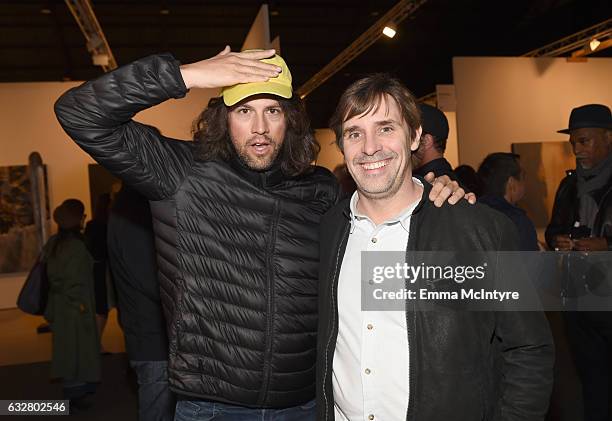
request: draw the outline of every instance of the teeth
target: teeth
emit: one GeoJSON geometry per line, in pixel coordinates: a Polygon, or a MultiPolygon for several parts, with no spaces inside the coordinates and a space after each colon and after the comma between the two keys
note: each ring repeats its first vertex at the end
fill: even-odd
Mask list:
{"type": "Polygon", "coordinates": [[[386,166],[388,163],[388,161],[377,161],[379,162],[367,163],[362,164],[362,165],[365,169],[370,170],[377,169],[386,166]]]}

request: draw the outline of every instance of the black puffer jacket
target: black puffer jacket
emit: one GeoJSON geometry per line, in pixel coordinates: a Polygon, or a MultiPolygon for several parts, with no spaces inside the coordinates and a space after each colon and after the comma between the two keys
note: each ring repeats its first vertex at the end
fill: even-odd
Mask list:
{"type": "Polygon", "coordinates": [[[158,55],[139,60],[65,93],[56,104],[56,114],[65,131],[99,163],[150,199],[155,230],[162,301],[169,327],[170,355],[169,377],[172,390],[182,395],[254,407],[284,407],[302,404],[315,396],[315,366],[317,314],[317,276],[319,257],[318,227],[321,216],[336,201],[337,189],[335,180],[329,171],[316,167],[306,175],[288,178],[277,169],[259,173],[248,170],[238,162],[199,161],[194,158],[192,143],[165,138],[153,129],[131,120],[134,114],[170,98],[182,98],[187,91],[180,74],[179,63],[169,55],[158,55]]]}

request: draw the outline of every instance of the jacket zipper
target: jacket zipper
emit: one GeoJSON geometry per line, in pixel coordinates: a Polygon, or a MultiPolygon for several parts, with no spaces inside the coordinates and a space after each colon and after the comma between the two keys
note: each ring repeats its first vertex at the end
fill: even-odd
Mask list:
{"type": "MultiPolygon", "coordinates": [[[[415,357],[416,347],[415,343],[416,335],[411,335],[411,326],[416,327],[416,305],[412,300],[407,300],[405,308],[406,322],[406,326],[409,352],[408,361],[409,366],[408,375],[409,390],[408,403],[406,414],[406,421],[410,421],[414,412],[415,391],[416,377],[415,357]],[[409,305],[414,308],[409,309],[409,305]],[[412,325],[410,319],[412,317],[412,325]]],[[[405,257],[405,261],[414,264],[414,255],[409,254],[416,249],[417,237],[417,221],[419,218],[418,211],[421,205],[417,205],[411,217],[408,243],[406,247],[405,257]]],[[[424,196],[428,193],[424,191],[424,196]]],[[[410,281],[405,280],[406,284],[410,281]]]]}
{"type": "Polygon", "coordinates": [[[410,330],[410,326],[409,315],[412,314],[414,322],[416,318],[416,311],[408,312],[406,309],[406,324],[408,341],[409,355],[409,368],[408,372],[409,392],[408,403],[406,415],[406,421],[410,421],[410,416],[413,411],[411,411],[412,407],[412,403],[414,400],[414,364],[412,364],[412,358],[415,348],[413,345],[413,338],[411,338],[410,330]]]}
{"type": "Polygon", "coordinates": [[[330,322],[332,327],[327,342],[324,355],[325,355],[324,364],[324,372],[322,382],[323,397],[325,404],[325,416],[324,420],[329,420],[329,415],[328,411],[330,406],[328,401],[326,383],[326,379],[329,366],[329,348],[334,337],[337,333],[337,324],[336,319],[338,310],[336,300],[336,292],[338,281],[338,275],[339,277],[338,269],[341,249],[343,249],[343,243],[348,240],[347,232],[350,228],[350,224],[345,227],[343,231],[340,244],[337,251],[334,269],[332,276],[330,277],[331,283],[331,318],[330,322]]]}
{"type": "Polygon", "coordinates": [[[272,221],[270,231],[270,238],[266,252],[267,280],[267,307],[266,330],[266,344],[264,358],[264,366],[262,387],[259,398],[259,403],[264,404],[267,396],[270,380],[270,365],[272,356],[273,328],[274,296],[274,281],[273,258],[274,250],[276,239],[277,224],[280,211],[279,201],[275,200],[274,204],[272,221]]]}

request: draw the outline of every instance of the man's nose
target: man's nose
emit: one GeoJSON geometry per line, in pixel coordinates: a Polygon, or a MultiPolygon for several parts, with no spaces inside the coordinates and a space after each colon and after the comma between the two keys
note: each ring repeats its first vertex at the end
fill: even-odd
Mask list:
{"type": "Polygon", "coordinates": [[[268,133],[269,130],[268,123],[263,113],[261,113],[256,116],[253,122],[252,128],[252,132],[258,134],[263,134],[268,133]]]}
{"type": "Polygon", "coordinates": [[[367,133],[365,140],[363,144],[363,153],[367,155],[373,155],[377,152],[381,150],[381,144],[378,138],[375,133],[367,133]]]}
{"type": "Polygon", "coordinates": [[[573,143],[572,144],[572,148],[575,155],[579,155],[583,152],[584,148],[582,144],[579,142],[575,142],[573,143]]]}

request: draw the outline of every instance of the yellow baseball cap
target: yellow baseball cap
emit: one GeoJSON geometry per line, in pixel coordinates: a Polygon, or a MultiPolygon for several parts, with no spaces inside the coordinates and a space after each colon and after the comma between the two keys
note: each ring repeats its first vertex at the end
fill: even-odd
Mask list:
{"type": "Polygon", "coordinates": [[[292,76],[284,60],[278,54],[272,57],[260,61],[278,66],[282,69],[281,73],[275,78],[271,78],[266,82],[255,82],[238,84],[223,88],[222,93],[224,102],[227,106],[231,106],[250,96],[261,94],[270,94],[286,98],[292,98],[292,76]]]}

